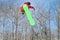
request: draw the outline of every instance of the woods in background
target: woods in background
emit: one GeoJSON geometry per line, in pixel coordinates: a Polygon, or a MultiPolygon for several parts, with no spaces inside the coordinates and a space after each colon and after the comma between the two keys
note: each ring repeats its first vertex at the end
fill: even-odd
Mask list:
{"type": "MultiPolygon", "coordinates": [[[[60,6],[59,6],[57,1],[55,1],[55,5],[58,6],[57,8],[53,10],[51,9],[52,5],[50,5],[49,9],[47,9],[47,11],[46,10],[45,11],[43,7],[39,7],[39,5],[37,3],[36,6],[38,6],[38,11],[36,13],[32,12],[32,15],[35,20],[36,24],[35,26],[32,26],[29,24],[28,19],[26,18],[26,15],[22,15],[21,12],[19,11],[19,7],[15,7],[15,5],[13,4],[14,3],[14,1],[11,2],[11,4],[10,4],[9,5],[7,4],[6,5],[1,2],[0,2],[0,40],[60,40],[60,6]],[[54,24],[55,29],[52,29],[53,28],[53,22],[52,21],[55,21],[55,24],[54,24]],[[23,16],[25,16],[24,18],[23,16]],[[11,4],[12,4],[12,5],[11,4]]],[[[18,5],[18,4],[17,4],[18,5]]]]}

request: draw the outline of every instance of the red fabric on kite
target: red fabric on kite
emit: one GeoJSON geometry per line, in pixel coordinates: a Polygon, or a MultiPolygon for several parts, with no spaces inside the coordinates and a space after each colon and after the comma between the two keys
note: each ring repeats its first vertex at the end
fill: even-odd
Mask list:
{"type": "MultiPolygon", "coordinates": [[[[33,8],[33,9],[35,8],[27,3],[29,2],[24,2],[24,5],[25,3],[28,7],[29,8],[33,8]]],[[[24,13],[24,11],[23,6],[19,8],[20,11],[24,13]]]]}

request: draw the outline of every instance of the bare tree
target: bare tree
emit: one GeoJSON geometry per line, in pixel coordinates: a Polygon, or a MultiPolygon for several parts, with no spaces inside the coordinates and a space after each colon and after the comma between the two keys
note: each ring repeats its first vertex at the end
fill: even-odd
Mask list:
{"type": "Polygon", "coordinates": [[[47,30],[48,28],[47,33],[47,40],[51,40],[51,35],[50,24],[50,8],[48,14],[49,15],[48,18],[48,24],[49,22],[48,26],[47,30]]]}
{"type": "Polygon", "coordinates": [[[60,40],[60,8],[58,11],[58,40],[60,40]]]}

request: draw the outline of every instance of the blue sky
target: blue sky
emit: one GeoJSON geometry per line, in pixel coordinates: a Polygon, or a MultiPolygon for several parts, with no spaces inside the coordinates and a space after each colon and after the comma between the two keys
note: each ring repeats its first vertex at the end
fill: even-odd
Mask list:
{"type": "MultiPolygon", "coordinates": [[[[52,19],[50,24],[52,30],[58,28],[56,27],[56,19],[53,20],[53,18],[55,18],[57,15],[55,12],[56,9],[57,9],[57,6],[56,5],[55,2],[54,2],[55,0],[0,0],[1,3],[3,3],[3,5],[12,5],[11,3],[12,3],[12,1],[14,2],[13,4],[14,4],[15,7],[20,7],[21,5],[23,5],[23,2],[28,1],[31,2],[32,5],[35,6],[36,10],[38,10],[39,8],[37,8],[37,5],[38,5],[38,7],[42,7],[42,9],[44,9],[46,11],[50,9],[51,9],[51,14],[50,14],[51,17],[50,18],[52,19]]],[[[8,23],[6,23],[7,26],[11,25],[11,22],[8,22],[9,21],[9,19],[6,20],[6,22],[8,22],[8,23]],[[8,24],[9,23],[9,24],[8,24]]],[[[60,0],[58,0],[58,4],[60,4],[60,0]]],[[[0,26],[1,26],[2,22],[0,21],[0,26]]],[[[3,20],[0,18],[0,20],[3,20]]],[[[37,11],[36,12],[37,13],[37,11]]],[[[59,6],[59,5],[58,5],[59,6]]]]}

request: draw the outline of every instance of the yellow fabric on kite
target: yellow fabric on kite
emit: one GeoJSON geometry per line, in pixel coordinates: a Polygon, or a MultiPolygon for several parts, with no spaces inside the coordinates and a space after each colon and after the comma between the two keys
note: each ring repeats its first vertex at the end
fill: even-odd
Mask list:
{"type": "Polygon", "coordinates": [[[35,23],[34,19],[33,19],[31,14],[29,10],[27,5],[25,4],[23,7],[28,19],[30,23],[30,25],[35,25],[35,23]]]}

